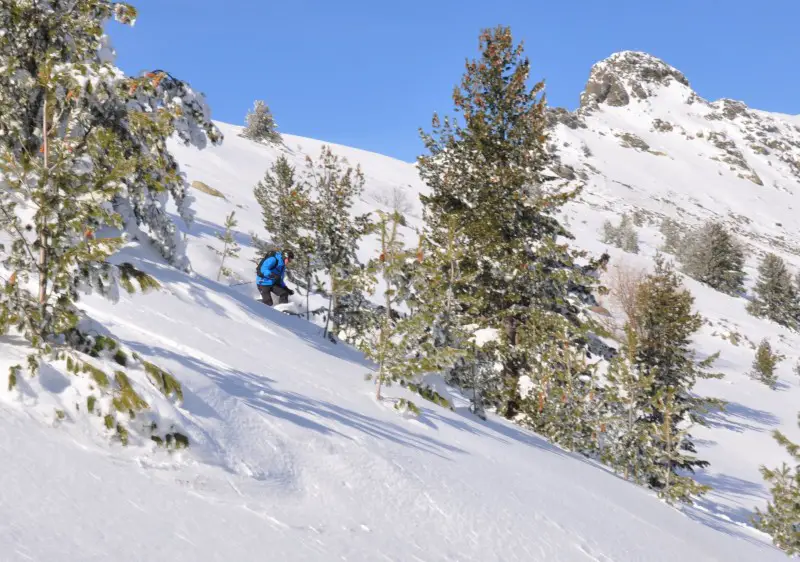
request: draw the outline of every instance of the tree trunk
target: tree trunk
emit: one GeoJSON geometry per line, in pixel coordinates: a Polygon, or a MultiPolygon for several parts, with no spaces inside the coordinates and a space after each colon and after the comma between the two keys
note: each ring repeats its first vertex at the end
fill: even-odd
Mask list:
{"type": "Polygon", "coordinates": [[[333,340],[337,331],[336,321],[335,320],[334,315],[337,305],[337,297],[336,293],[337,289],[336,284],[336,276],[334,272],[331,277],[331,293],[329,303],[329,309],[330,329],[327,335],[333,340]]]}
{"type": "MultiPolygon", "coordinates": [[[[39,227],[39,242],[40,246],[38,262],[39,278],[39,289],[38,296],[42,320],[44,320],[46,311],[47,291],[48,261],[49,256],[47,246],[47,219],[46,217],[47,209],[42,209],[42,221],[39,227]]],[[[48,122],[47,118],[48,104],[47,95],[45,94],[43,109],[43,144],[42,148],[43,154],[45,189],[45,204],[49,206],[49,192],[48,185],[49,181],[48,136],[48,122]]]]}
{"type": "Polygon", "coordinates": [[[311,271],[310,267],[307,267],[306,284],[306,313],[307,321],[310,321],[310,302],[311,280],[311,271]]]}

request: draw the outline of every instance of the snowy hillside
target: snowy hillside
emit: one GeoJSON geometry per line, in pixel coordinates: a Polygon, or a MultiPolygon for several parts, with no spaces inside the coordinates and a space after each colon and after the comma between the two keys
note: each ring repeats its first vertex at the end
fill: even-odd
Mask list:
{"type": "MultiPolygon", "coordinates": [[[[188,180],[212,188],[194,189],[196,222],[185,231],[193,274],[168,269],[151,249],[131,245],[118,256],[158,278],[163,289],[146,295],[123,296],[116,306],[92,296],[81,306],[132,354],[168,370],[182,383],[182,401],[149,391],[144,371],[132,382],[151,406],[153,423],[185,432],[192,446],[169,454],[141,435],[133,434],[129,446],[109,445],[102,419],[83,411],[92,384],[55,364],[34,379],[23,377],[12,391],[0,386],[0,560],[114,560],[585,561],[785,561],[765,536],[749,527],[749,514],[767,500],[758,467],[788,460],[769,434],[776,428],[799,440],[795,419],[800,405],[800,381],[790,371],[800,355],[800,336],[745,313],[745,299],[728,297],[689,279],[685,280],[707,322],[696,344],[701,355],[722,351],[716,369],[727,376],[702,383],[699,392],[731,401],[727,412],[714,415],[710,429],[696,428],[700,456],[712,464],[698,479],[715,487],[697,506],[676,511],[646,491],[501,419],[477,420],[455,394],[455,412],[421,401],[422,415],[408,418],[376,400],[364,376],[370,368],[357,351],[322,340],[320,328],[259,304],[253,285],[231,285],[252,280],[250,231],[261,233],[261,217],[251,189],[282,153],[300,170],[306,157],[318,157],[323,142],[284,135],[284,147],[266,147],[238,137],[239,127],[219,124],[226,138],[222,146],[202,150],[174,147],[188,180]],[[230,264],[235,279],[217,283],[218,257],[209,248],[229,212],[236,211],[242,257],[230,264]],[[775,392],[748,377],[755,344],[766,336],[787,358],[780,367],[780,388],[775,392]],[[743,335],[739,346],[731,343],[733,332],[743,335]]],[[[579,246],[598,254],[607,249],[615,262],[648,268],[662,239],[657,226],[665,215],[691,226],[712,216],[724,219],[751,247],[747,273],[753,279],[759,251],[774,250],[800,271],[800,118],[754,111],[732,101],[709,103],[696,96],[681,73],[646,55],[623,53],[595,66],[578,113],[553,112],[553,141],[561,160],[556,173],[585,181],[586,190],[567,213],[579,246]],[[641,253],[627,254],[598,242],[603,221],[640,208],[650,220],[640,231],[641,253]]],[[[421,183],[413,165],[352,148],[333,146],[334,152],[363,167],[367,188],[356,212],[387,207],[398,192],[407,194],[409,226],[419,224],[421,183]]],[[[24,348],[18,340],[0,338],[0,374],[25,361],[24,348]]],[[[386,395],[401,398],[403,391],[393,386],[386,395]]],[[[365,259],[373,250],[368,243],[361,250],[365,259]]]]}

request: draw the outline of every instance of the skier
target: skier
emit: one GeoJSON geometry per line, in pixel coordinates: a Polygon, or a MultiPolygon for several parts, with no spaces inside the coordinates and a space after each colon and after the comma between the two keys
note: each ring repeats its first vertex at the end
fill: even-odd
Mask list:
{"type": "Polygon", "coordinates": [[[273,306],[272,294],[274,293],[279,299],[279,304],[284,304],[288,303],[288,297],[295,293],[285,285],[284,279],[286,267],[291,262],[295,254],[290,250],[284,251],[273,251],[264,256],[259,263],[256,271],[257,275],[257,286],[262,298],[262,302],[269,306],[273,306]]]}

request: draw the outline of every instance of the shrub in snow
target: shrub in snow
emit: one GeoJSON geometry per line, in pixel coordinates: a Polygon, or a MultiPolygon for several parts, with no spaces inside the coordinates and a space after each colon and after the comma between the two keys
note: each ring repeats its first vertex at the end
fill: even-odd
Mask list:
{"type": "Polygon", "coordinates": [[[277,129],[277,125],[270,109],[264,101],[259,100],[255,101],[253,110],[249,112],[246,117],[246,126],[241,135],[254,141],[264,141],[277,144],[282,142],[282,138],[277,129]]]}
{"type": "Polygon", "coordinates": [[[224,225],[226,230],[222,233],[217,233],[216,236],[222,243],[222,249],[218,249],[212,246],[208,247],[219,256],[221,260],[217,278],[218,282],[223,275],[227,277],[233,273],[227,266],[226,268],[225,263],[228,258],[237,258],[239,255],[240,247],[235,238],[234,229],[238,224],[235,218],[235,211],[233,211],[226,217],[224,225]]]}
{"type": "MultiPolygon", "coordinates": [[[[756,510],[755,523],[757,527],[771,536],[775,545],[783,550],[790,556],[800,554],[800,445],[794,443],[779,431],[774,431],[773,436],[777,442],[787,450],[795,465],[793,468],[785,463],[779,468],[772,469],[762,466],[761,471],[766,482],[770,485],[771,499],[767,505],[766,511],[756,510]]],[[[798,424],[800,427],[800,416],[798,416],[798,424]]]]}
{"type": "Polygon", "coordinates": [[[759,380],[774,390],[779,380],[776,373],[777,366],[785,357],[773,351],[769,341],[765,338],[758,346],[752,366],[751,376],[759,380]]]}

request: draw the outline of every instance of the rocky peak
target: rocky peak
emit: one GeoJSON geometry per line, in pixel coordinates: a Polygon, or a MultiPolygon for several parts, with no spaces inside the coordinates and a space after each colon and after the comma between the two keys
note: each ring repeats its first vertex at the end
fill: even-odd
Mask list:
{"type": "Polygon", "coordinates": [[[632,99],[646,99],[652,96],[658,89],[675,81],[689,88],[689,81],[680,71],[651,55],[641,52],[625,51],[614,54],[593,66],[585,89],[581,96],[581,108],[588,108],[603,104],[614,106],[624,106],[629,104],[632,99]]]}

